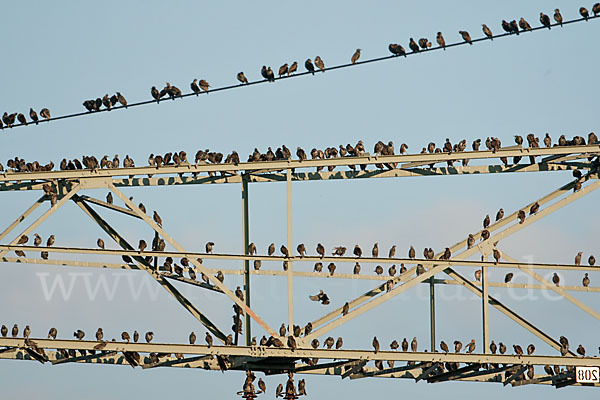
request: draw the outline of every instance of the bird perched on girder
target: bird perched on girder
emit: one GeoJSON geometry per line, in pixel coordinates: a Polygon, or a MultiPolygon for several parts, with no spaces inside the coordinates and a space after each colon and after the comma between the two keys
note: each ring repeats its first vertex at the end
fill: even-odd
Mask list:
{"type": "Polygon", "coordinates": [[[494,248],[493,251],[493,256],[495,260],[495,264],[498,264],[502,256],[502,254],[500,250],[496,248],[494,248]]]}
{"type": "Polygon", "coordinates": [[[305,257],[306,255],[306,249],[304,244],[302,243],[297,246],[297,252],[299,253],[300,257],[305,257]]]}
{"type": "Polygon", "coordinates": [[[325,250],[324,246],[320,243],[318,243],[316,249],[317,254],[319,254],[322,259],[325,255],[325,250]]]}
{"type": "Polygon", "coordinates": [[[145,339],[147,343],[150,343],[152,341],[154,334],[154,333],[150,331],[145,333],[145,339]]]}
{"type": "Polygon", "coordinates": [[[590,255],[588,259],[588,262],[590,266],[594,266],[594,265],[596,261],[595,257],[592,255],[590,255]]]}
{"type": "Polygon", "coordinates": [[[332,251],[332,255],[337,256],[343,256],[347,250],[346,247],[341,246],[337,246],[336,248],[335,246],[333,253],[332,251]]]}
{"type": "Polygon", "coordinates": [[[100,327],[99,327],[96,332],[95,335],[96,340],[101,342],[104,336],[103,329],[100,327]]]}
{"type": "Polygon", "coordinates": [[[373,258],[377,258],[379,253],[378,244],[379,243],[375,243],[372,249],[372,256],[373,258]]]}
{"type": "Polygon", "coordinates": [[[159,215],[156,211],[154,211],[153,216],[153,218],[154,222],[162,228],[162,220],[159,215]]]}
{"type": "Polygon", "coordinates": [[[29,325],[26,325],[23,331],[23,337],[27,339],[30,335],[31,334],[31,330],[29,325]]]}
{"type": "Polygon", "coordinates": [[[447,354],[449,351],[448,345],[443,341],[440,342],[440,347],[442,351],[443,351],[447,354]]]}
{"type": "Polygon", "coordinates": [[[79,340],[82,340],[85,336],[85,332],[79,329],[73,333],[73,336],[79,340]]]}
{"type": "Polygon", "coordinates": [[[208,254],[212,253],[213,248],[214,246],[214,242],[210,241],[205,244],[205,252],[208,254]]]}
{"type": "Polygon", "coordinates": [[[584,277],[582,281],[582,285],[585,287],[588,287],[590,283],[590,279],[589,278],[588,273],[585,273],[584,277]]]}
{"type": "Polygon", "coordinates": [[[378,353],[380,348],[379,340],[378,342],[376,335],[373,339],[372,343],[374,350],[375,353],[378,353]]]}
{"type": "Polygon", "coordinates": [[[454,343],[455,349],[455,353],[459,353],[461,350],[463,346],[462,342],[458,340],[455,340],[454,343]]]}
{"type": "Polygon", "coordinates": [[[399,344],[398,344],[397,340],[393,340],[390,345],[390,348],[393,350],[397,350],[399,348],[399,344]]]}
{"type": "Polygon", "coordinates": [[[128,332],[124,331],[123,331],[121,335],[122,340],[124,340],[128,342],[130,341],[130,336],[128,332]]]}
{"type": "Polygon", "coordinates": [[[476,347],[475,339],[472,339],[470,343],[466,345],[467,353],[468,354],[472,354],[476,347]]]}
{"type": "Polygon", "coordinates": [[[4,325],[2,325],[0,329],[0,334],[2,337],[6,337],[8,333],[8,328],[4,325]]]}
{"type": "Polygon", "coordinates": [[[526,215],[524,210],[519,210],[517,217],[517,220],[518,218],[520,224],[524,223],[525,219],[526,219],[526,215]]]}
{"type": "Polygon", "coordinates": [[[360,57],[361,53],[361,49],[356,49],[356,50],[352,57],[351,58],[351,63],[354,64],[357,62],[360,57]]]}
{"type": "Polygon", "coordinates": [[[360,265],[357,261],[353,269],[353,274],[355,275],[359,275],[360,273],[361,266],[360,265]]]}
{"type": "Polygon", "coordinates": [[[490,351],[492,354],[496,354],[497,349],[497,345],[495,343],[493,339],[490,344],[490,351]]]}
{"type": "Polygon", "coordinates": [[[409,259],[415,259],[416,255],[416,252],[413,246],[411,245],[408,253],[409,259]]]}
{"type": "Polygon", "coordinates": [[[15,338],[18,336],[19,329],[17,324],[14,324],[12,329],[11,331],[11,335],[14,339],[15,338]]]}
{"type": "Polygon", "coordinates": [[[55,339],[56,339],[57,335],[57,329],[53,327],[49,330],[48,334],[48,338],[55,339]]]}
{"type": "Polygon", "coordinates": [[[535,202],[530,208],[530,215],[532,215],[538,212],[540,207],[539,203],[537,202],[535,202]]]}
{"type": "Polygon", "coordinates": [[[411,351],[413,352],[417,352],[418,348],[417,338],[415,337],[413,337],[413,340],[411,342],[411,351]]]}
{"type": "Polygon", "coordinates": [[[558,287],[559,287],[560,279],[560,278],[556,272],[553,275],[552,280],[554,284],[558,287]]]}
{"type": "Polygon", "coordinates": [[[513,273],[507,273],[505,276],[504,282],[507,283],[509,283],[512,279],[514,275],[513,273]]]}
{"type": "Polygon", "coordinates": [[[353,253],[355,256],[360,258],[362,255],[362,251],[358,244],[356,244],[354,248],[353,253]]]}
{"type": "Polygon", "coordinates": [[[322,305],[326,305],[330,304],[330,302],[329,298],[326,293],[325,294],[323,290],[319,290],[321,291],[317,294],[315,295],[309,295],[310,300],[315,301],[320,301],[322,305]]]}

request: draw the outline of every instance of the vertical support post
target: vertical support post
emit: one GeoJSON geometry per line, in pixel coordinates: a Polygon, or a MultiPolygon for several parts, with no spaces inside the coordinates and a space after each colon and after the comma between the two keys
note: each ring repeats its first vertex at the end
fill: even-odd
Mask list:
{"type": "MultiPolygon", "coordinates": [[[[160,237],[159,236],[158,232],[155,231],[154,241],[155,246],[153,246],[153,250],[156,251],[158,250],[158,245],[160,237]]],[[[153,257],[154,265],[154,269],[157,273],[158,271],[158,257],[156,256],[153,257]]]]}
{"type": "MultiPolygon", "coordinates": [[[[242,217],[244,254],[248,255],[249,239],[249,208],[248,175],[244,172],[242,175],[242,217]]],[[[244,260],[244,290],[245,302],[248,307],[250,307],[250,260],[244,260]]],[[[245,342],[246,346],[250,346],[251,340],[251,318],[249,314],[245,312],[245,342]]]]}
{"type": "Polygon", "coordinates": [[[430,299],[430,326],[431,352],[435,352],[436,347],[435,326],[435,292],[434,275],[429,279],[430,299]]]}
{"type": "MultiPolygon", "coordinates": [[[[488,306],[489,302],[488,281],[488,266],[482,266],[482,272],[481,276],[482,282],[482,313],[483,335],[483,354],[489,354],[489,310],[488,306]]],[[[487,255],[482,255],[482,261],[487,261],[488,258],[487,255]]]]}
{"type": "MultiPolygon", "coordinates": [[[[287,200],[287,246],[290,254],[293,254],[292,239],[292,191],[291,170],[289,167],[286,171],[287,200]]],[[[288,264],[287,274],[288,290],[288,328],[290,332],[293,332],[293,292],[292,269],[292,264],[291,260],[288,264]]]]}

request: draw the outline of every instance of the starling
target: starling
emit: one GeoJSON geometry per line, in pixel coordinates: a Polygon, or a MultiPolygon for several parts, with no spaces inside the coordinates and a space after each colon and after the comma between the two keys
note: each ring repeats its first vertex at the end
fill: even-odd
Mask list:
{"type": "Polygon", "coordinates": [[[377,353],[379,352],[380,346],[378,341],[376,337],[376,335],[373,339],[372,344],[374,348],[374,352],[377,353]]]}
{"type": "Polygon", "coordinates": [[[361,268],[359,263],[357,262],[354,267],[353,272],[353,274],[357,275],[360,274],[360,270],[361,268]]]}
{"type": "Polygon", "coordinates": [[[460,35],[462,36],[463,40],[471,45],[472,45],[472,41],[470,36],[468,32],[466,31],[459,31],[460,35]]]}
{"type": "Polygon", "coordinates": [[[517,217],[519,219],[519,223],[521,224],[524,223],[525,219],[526,219],[526,215],[524,211],[525,210],[519,210],[517,217]]]}
{"type": "Polygon", "coordinates": [[[530,208],[530,215],[532,215],[538,212],[540,207],[538,202],[535,202],[530,208]]]}
{"type": "Polygon", "coordinates": [[[527,353],[528,355],[532,355],[533,354],[535,350],[535,346],[533,344],[529,344],[527,347],[527,353]]]}
{"type": "Polygon", "coordinates": [[[585,7],[581,7],[579,10],[580,15],[581,15],[587,22],[589,17],[589,13],[588,11],[585,7]]]}
{"type": "Polygon", "coordinates": [[[243,72],[239,72],[237,75],[237,77],[238,81],[242,84],[248,84],[248,81],[243,72]]]}
{"type": "Polygon", "coordinates": [[[322,71],[320,72],[325,72],[325,66],[323,60],[319,57],[321,56],[316,56],[314,62],[315,66],[316,66],[322,71]]]}
{"type": "Polygon", "coordinates": [[[379,265],[377,265],[375,269],[376,270],[374,270],[377,275],[382,275],[383,273],[383,268],[379,265]]]}
{"type": "Polygon", "coordinates": [[[414,248],[411,244],[408,254],[408,255],[410,259],[415,259],[416,253],[414,248]]]}
{"type": "Polygon", "coordinates": [[[85,335],[84,331],[78,329],[78,330],[74,332],[73,336],[79,340],[82,340],[85,336],[85,335]]]}
{"type": "Polygon", "coordinates": [[[128,104],[126,99],[125,98],[120,92],[116,92],[116,96],[119,103],[126,108],[128,104]]]}
{"type": "Polygon", "coordinates": [[[362,255],[362,251],[358,244],[354,247],[353,253],[355,256],[360,258],[362,255]]]}
{"type": "Polygon", "coordinates": [[[34,244],[36,247],[41,245],[42,241],[42,239],[37,233],[35,234],[34,235],[34,244]]]}
{"type": "Polygon", "coordinates": [[[529,23],[522,17],[521,17],[519,21],[519,25],[522,30],[527,30],[531,31],[531,27],[529,23]]]}
{"type": "Polygon", "coordinates": [[[497,346],[493,340],[492,340],[490,344],[490,351],[492,354],[496,354],[497,348],[497,346]]]}
{"type": "Polygon", "coordinates": [[[161,96],[159,91],[158,90],[155,86],[152,86],[151,90],[151,94],[154,99],[158,102],[160,101],[161,96]]]}
{"type": "Polygon", "coordinates": [[[200,93],[200,88],[198,85],[198,80],[199,79],[195,78],[190,85],[191,90],[197,95],[200,93]]]}
{"type": "Polygon", "coordinates": [[[286,257],[289,257],[289,252],[286,246],[282,245],[280,248],[281,253],[286,257]]]}
{"type": "Polygon", "coordinates": [[[248,254],[251,255],[256,254],[257,251],[256,246],[253,242],[248,245],[248,254]]]}
{"type": "Polygon", "coordinates": [[[17,116],[17,119],[21,124],[26,125],[27,125],[27,123],[25,115],[21,113],[20,112],[17,116]]]}
{"type": "Polygon", "coordinates": [[[378,256],[378,243],[375,243],[372,249],[372,256],[373,258],[377,258],[378,256]]]}
{"type": "Polygon", "coordinates": [[[597,14],[600,14],[600,3],[595,3],[592,8],[592,10],[594,14],[595,17],[599,15],[597,14]]]}
{"type": "Polygon", "coordinates": [[[553,283],[558,287],[559,287],[560,279],[560,278],[557,273],[554,273],[554,274],[552,278],[553,283]]]}
{"type": "Polygon", "coordinates": [[[467,248],[470,249],[475,243],[475,239],[473,235],[471,234],[470,233],[467,239],[467,248]]]}
{"type": "Polygon", "coordinates": [[[97,245],[100,249],[104,250],[105,249],[105,245],[103,240],[100,238],[99,237],[97,241],[97,245]]]}
{"type": "Polygon", "coordinates": [[[269,256],[273,255],[275,251],[275,247],[274,243],[271,243],[268,248],[268,254],[269,256]]]}
{"type": "Polygon", "coordinates": [[[53,328],[50,329],[48,334],[48,338],[56,339],[57,335],[57,329],[53,327],[53,328]]]}
{"type": "Polygon", "coordinates": [[[513,273],[507,273],[505,276],[504,282],[507,283],[509,283],[512,279],[514,275],[513,273]]]}
{"type": "Polygon", "coordinates": [[[404,338],[401,345],[402,349],[403,352],[407,352],[408,350],[408,346],[409,346],[408,342],[406,338],[404,338]]]}
{"type": "Polygon", "coordinates": [[[517,20],[512,20],[509,25],[511,30],[511,32],[516,33],[518,36],[519,34],[519,27],[517,22],[515,21],[517,20]]]}
{"type": "Polygon", "coordinates": [[[360,57],[361,51],[361,49],[357,49],[351,58],[351,63],[354,64],[357,62],[360,57]]]}
{"type": "Polygon", "coordinates": [[[146,332],[145,335],[145,339],[147,343],[150,343],[153,338],[154,334],[153,332],[146,332]]]}
{"type": "Polygon", "coordinates": [[[440,346],[441,350],[445,352],[447,354],[449,351],[448,345],[443,341],[441,341],[440,346]]]}
{"type": "Polygon", "coordinates": [[[210,349],[213,343],[213,339],[211,335],[207,332],[205,337],[205,341],[210,349]]]}
{"type": "Polygon", "coordinates": [[[583,357],[585,356],[585,351],[584,347],[580,344],[577,349],[576,352],[583,357]]]}
{"type": "Polygon", "coordinates": [[[413,38],[410,38],[409,45],[409,47],[414,53],[419,52],[419,45],[415,42],[413,38]]]}
{"type": "Polygon", "coordinates": [[[105,107],[110,111],[112,104],[108,96],[108,94],[105,94],[103,98],[102,97],[102,102],[105,107]]]}
{"type": "Polygon", "coordinates": [[[540,20],[541,24],[549,29],[551,29],[551,22],[549,16],[543,13],[540,13],[540,20]]]}
{"type": "Polygon", "coordinates": [[[95,335],[97,341],[102,341],[104,334],[103,335],[103,330],[102,328],[98,328],[95,335]]]}
{"type": "Polygon", "coordinates": [[[489,39],[493,40],[493,34],[489,27],[485,24],[482,24],[482,29],[484,33],[489,39]]]}
{"type": "Polygon", "coordinates": [[[23,337],[27,339],[27,337],[28,339],[31,333],[31,330],[29,325],[25,325],[27,326],[25,327],[23,333],[23,337]]]}
{"type": "Polygon", "coordinates": [[[109,204],[113,204],[113,199],[112,192],[109,192],[106,197],[106,202],[109,204]]]}
{"type": "Polygon", "coordinates": [[[317,252],[320,256],[322,259],[325,255],[325,250],[324,246],[320,243],[318,243],[316,249],[317,252]]]}
{"type": "Polygon", "coordinates": [[[288,72],[288,64],[286,63],[281,66],[280,67],[278,73],[279,77],[280,77],[287,74],[288,72]]]}
{"type": "Polygon", "coordinates": [[[442,47],[445,51],[445,40],[441,32],[437,32],[436,40],[439,46],[440,47],[442,47]]]}
{"type": "Polygon", "coordinates": [[[413,352],[417,352],[418,348],[417,342],[417,338],[415,336],[411,342],[411,351],[413,352]]]}
{"type": "Polygon", "coordinates": [[[500,208],[496,215],[496,221],[497,221],[501,220],[504,216],[504,212],[503,208],[500,208]]]}
{"type": "Polygon", "coordinates": [[[513,345],[513,349],[516,355],[519,356],[523,355],[523,350],[521,346],[519,345],[513,345]]]}
{"type": "Polygon", "coordinates": [[[582,283],[584,287],[588,287],[590,283],[590,279],[589,278],[588,273],[585,273],[585,275],[582,281],[582,283]]]}
{"type": "Polygon", "coordinates": [[[493,256],[495,260],[495,264],[499,264],[498,263],[500,260],[502,255],[500,251],[496,248],[494,248],[493,251],[493,256]]]}
{"type": "Polygon", "coordinates": [[[402,55],[406,57],[406,53],[404,49],[401,45],[397,44],[389,44],[388,48],[391,53],[395,56],[399,56],[402,55]]]}
{"type": "Polygon", "coordinates": [[[346,302],[343,307],[342,310],[342,315],[344,316],[348,314],[349,310],[349,304],[350,303],[346,302]]]}
{"type": "Polygon", "coordinates": [[[395,340],[390,344],[390,348],[393,350],[397,350],[399,347],[399,345],[397,341],[395,340]]]}
{"type": "Polygon", "coordinates": [[[288,76],[293,73],[297,71],[298,65],[298,64],[296,61],[292,63],[287,72],[288,76]]]}
{"type": "Polygon", "coordinates": [[[125,332],[122,332],[121,336],[122,340],[124,340],[128,342],[130,341],[130,336],[128,332],[124,331],[125,332]]]}
{"type": "Polygon", "coordinates": [[[561,27],[563,23],[563,19],[561,14],[559,10],[560,9],[555,9],[554,14],[554,19],[556,22],[556,23],[561,25],[561,27]]]}
{"type": "Polygon", "coordinates": [[[486,215],[486,216],[483,221],[483,228],[486,229],[489,227],[490,223],[490,219],[489,215],[486,215]]]}
{"type": "Polygon", "coordinates": [[[214,242],[210,241],[205,244],[205,252],[208,254],[212,253],[213,248],[214,246],[214,242]]]}
{"type": "Polygon", "coordinates": [[[481,281],[481,273],[482,273],[480,269],[477,269],[474,273],[474,274],[476,281],[481,281]]]}
{"type": "Polygon", "coordinates": [[[470,343],[466,345],[467,353],[468,354],[472,354],[476,347],[475,340],[476,339],[472,339],[470,343]]]}
{"type": "Polygon", "coordinates": [[[463,346],[461,341],[457,340],[455,342],[454,340],[455,352],[455,353],[459,353],[461,351],[462,347],[463,346]]]}
{"type": "Polygon", "coordinates": [[[198,82],[199,88],[206,92],[209,90],[210,84],[205,80],[201,80],[198,82]]]}
{"type": "Polygon", "coordinates": [[[310,58],[305,61],[305,66],[306,70],[310,72],[314,75],[315,69],[313,64],[310,58]]]}
{"type": "Polygon", "coordinates": [[[156,211],[154,211],[153,215],[153,219],[155,223],[157,223],[158,226],[162,228],[162,220],[156,211]]]}
{"type": "Polygon", "coordinates": [[[34,109],[32,108],[30,108],[29,114],[32,121],[35,122],[36,126],[38,123],[38,116],[34,109]]]}
{"type": "Polygon", "coordinates": [[[50,112],[48,108],[42,108],[40,111],[40,116],[45,119],[48,120],[51,118],[50,112]]]}

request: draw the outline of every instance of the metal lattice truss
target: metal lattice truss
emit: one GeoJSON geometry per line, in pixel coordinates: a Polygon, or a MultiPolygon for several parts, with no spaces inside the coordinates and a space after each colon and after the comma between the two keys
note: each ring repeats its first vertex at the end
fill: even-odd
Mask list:
{"type": "Polygon", "coordinates": [[[571,350],[564,356],[525,356],[489,354],[489,306],[493,307],[559,352],[562,344],[489,294],[489,287],[522,288],[552,290],[596,319],[600,319],[599,313],[571,295],[572,291],[600,292],[600,287],[556,286],[535,271],[553,270],[594,271],[594,267],[570,265],[519,263],[504,252],[499,262],[487,261],[497,243],[600,187],[598,176],[599,145],[544,148],[507,147],[496,152],[487,151],[389,156],[370,156],[298,161],[294,160],[232,164],[188,164],[176,166],[21,173],[8,172],[0,176],[0,191],[42,190],[44,184],[51,185],[57,196],[53,205],[15,237],[14,232],[41,205],[49,202],[49,196],[44,194],[0,234],[0,242],[12,233],[14,240],[0,246],[0,260],[4,262],[140,270],[147,272],[223,344],[227,335],[169,282],[175,280],[223,294],[223,300],[235,303],[243,310],[245,346],[237,345],[208,347],[203,345],[108,342],[63,340],[0,338],[0,358],[30,360],[53,363],[92,363],[154,367],[177,367],[219,370],[253,370],[273,374],[288,372],[331,375],[351,378],[378,377],[406,378],[436,382],[452,380],[502,382],[506,385],[551,384],[557,387],[576,385],[572,366],[600,366],[600,358],[576,356],[571,350]],[[292,249],[292,181],[555,171],[580,170],[586,173],[536,201],[527,204],[488,227],[490,238],[481,241],[482,231],[473,234],[476,244],[468,248],[466,238],[449,247],[453,256],[448,260],[440,260],[441,253],[430,259],[331,257],[285,257],[248,254],[249,236],[249,208],[248,183],[287,181],[287,248],[292,249]],[[202,184],[241,183],[244,254],[209,254],[186,250],[158,224],[120,191],[121,187],[202,184]],[[313,330],[296,338],[298,349],[250,346],[252,322],[257,324],[267,336],[279,336],[251,306],[251,275],[288,276],[288,325],[293,328],[293,277],[374,280],[377,285],[361,296],[348,301],[348,312],[341,307],[311,321],[313,330]],[[431,352],[311,349],[310,342],[419,284],[430,285],[431,352]],[[435,345],[435,286],[439,284],[462,285],[482,300],[483,354],[439,353],[435,345]],[[43,247],[16,245],[20,237],[32,233],[50,216],[69,201],[73,202],[118,244],[120,250],[60,247],[43,247]],[[94,205],[142,220],[176,251],[137,251],[95,210],[94,205]],[[297,261],[407,264],[407,271],[393,277],[297,271],[292,267],[297,261]],[[223,274],[244,275],[244,302],[214,275],[218,270],[203,265],[202,259],[243,260],[245,265],[239,269],[219,269],[223,274]],[[208,284],[169,273],[148,259],[160,257],[187,258],[196,272],[207,276],[208,284]],[[491,268],[517,269],[530,276],[537,284],[490,282],[488,276],[491,268]],[[115,263],[54,259],[54,253],[103,256],[128,255],[132,263],[115,263]],[[127,209],[83,194],[86,189],[106,188],[122,201],[127,209]],[[251,269],[249,264],[254,260],[287,262],[287,270],[251,269]],[[530,366],[563,366],[556,374],[524,375],[530,366]],[[471,281],[456,271],[455,266],[481,269],[481,281],[471,281]],[[530,157],[530,164],[494,165],[494,160],[502,157],[530,157]],[[478,160],[482,165],[435,168],[435,164],[458,160],[478,160]],[[53,253],[50,259],[8,256],[10,251],[53,253]],[[519,210],[527,212],[536,202],[540,209],[520,223],[517,218],[519,210]],[[367,366],[368,361],[388,361],[388,367],[378,364],[378,368],[367,366]],[[481,261],[467,260],[471,256],[481,254],[481,261]],[[417,274],[417,264],[424,266],[424,272],[417,274]],[[333,170],[345,166],[352,167],[347,171],[333,170]],[[409,364],[394,367],[394,361],[409,364]],[[317,172],[307,171],[319,167],[317,172]]]}

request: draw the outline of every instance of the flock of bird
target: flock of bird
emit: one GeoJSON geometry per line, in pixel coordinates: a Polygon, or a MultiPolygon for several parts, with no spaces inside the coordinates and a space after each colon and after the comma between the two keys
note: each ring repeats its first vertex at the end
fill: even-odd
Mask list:
{"type": "MultiPolygon", "coordinates": [[[[103,97],[84,101],[83,105],[88,112],[100,111],[102,106],[109,110],[119,103],[126,108],[128,104],[124,97],[117,91],[111,98],[107,94],[103,97]]],[[[522,32],[532,31],[531,24],[521,16],[519,21],[514,20],[510,21],[502,20],[501,25],[502,29],[505,33],[518,35],[522,32]]],[[[158,90],[154,85],[151,89],[151,96],[157,102],[166,97],[173,99],[184,96],[182,90],[168,82],[162,90],[158,90]]],[[[23,126],[28,124],[25,115],[21,113],[9,114],[5,112],[0,125],[0,129],[13,126],[17,119],[23,126]]],[[[412,54],[428,50],[433,46],[426,36],[415,41],[411,36],[408,46],[412,54]]],[[[317,70],[325,72],[326,68],[323,59],[317,55],[313,60],[309,58],[304,62],[305,71],[314,75],[317,70]]],[[[203,92],[208,92],[211,85],[204,79],[194,79],[190,84],[191,94],[199,94],[203,92]]],[[[288,76],[298,71],[298,62],[294,61],[290,64],[286,63],[280,66],[278,70],[279,77],[288,76]]],[[[387,47],[393,56],[406,56],[407,52],[401,44],[392,43],[387,47]]],[[[265,81],[274,82],[276,78],[272,67],[263,65],[260,72],[265,81]]],[[[552,23],[549,16],[541,12],[539,18],[541,26],[551,29],[552,23]]],[[[446,41],[441,31],[436,33],[436,42],[440,48],[446,49],[446,41]]],[[[492,31],[486,24],[482,24],[482,29],[485,39],[493,40],[494,36],[492,31]]],[[[458,30],[460,35],[465,43],[472,45],[473,41],[469,32],[462,30],[458,30]]],[[[243,71],[235,75],[241,86],[250,84],[243,71]]],[[[562,26],[563,18],[559,10],[555,8],[553,16],[555,23],[562,26]]],[[[361,55],[361,49],[357,49],[350,58],[351,64],[357,63],[361,55]]],[[[590,17],[590,12],[584,7],[580,7],[579,14],[587,21],[590,17]]],[[[595,3],[592,7],[592,12],[596,18],[600,13],[600,3],[595,3]]],[[[34,110],[30,108],[30,117],[32,122],[38,123],[38,116],[34,110]]],[[[50,119],[50,111],[45,108],[40,111],[40,115],[46,119],[50,119]]]]}
{"type": "MultiPolygon", "coordinates": [[[[80,170],[87,169],[91,170],[104,169],[135,168],[135,161],[127,154],[121,163],[119,155],[112,157],[105,155],[99,160],[94,155],[82,157],[81,161],[77,158],[70,160],[64,158],[59,164],[59,170],[80,170]]],[[[307,160],[310,153],[310,159],[326,159],[342,157],[360,157],[367,154],[363,141],[359,140],[354,146],[350,144],[328,147],[323,150],[314,148],[308,153],[299,146],[296,150],[296,155],[299,161],[307,160]]],[[[458,153],[464,152],[467,148],[467,140],[463,139],[456,143],[452,143],[447,137],[440,147],[434,142],[430,142],[421,150],[420,154],[457,154],[457,159],[447,160],[447,166],[454,166],[454,162],[460,160],[458,153]]],[[[234,150],[226,156],[221,153],[206,149],[195,152],[194,164],[218,164],[223,163],[236,165],[241,162],[238,152],[234,150]]],[[[184,150],[164,153],[164,155],[151,153],[148,158],[148,165],[157,168],[168,166],[190,165],[186,153],[184,150]]],[[[45,172],[54,170],[55,164],[51,161],[46,164],[35,161],[30,162],[18,157],[7,160],[7,170],[20,173],[29,172],[45,172]]],[[[600,143],[597,135],[593,132],[589,132],[587,139],[578,135],[568,140],[565,134],[561,135],[555,143],[547,132],[542,140],[547,148],[557,146],[574,146],[600,143]]],[[[264,154],[256,148],[248,157],[247,162],[262,162],[292,159],[292,152],[287,146],[283,145],[274,151],[270,146],[264,154]]],[[[380,156],[397,155],[393,141],[384,142],[380,140],[373,147],[374,154],[380,156]]],[[[498,137],[488,137],[483,143],[488,151],[496,152],[502,148],[502,143],[498,137]]],[[[529,148],[540,148],[540,138],[531,133],[525,137],[529,148]]],[[[375,164],[376,168],[382,169],[386,168],[392,169],[397,167],[397,163],[382,162],[375,164]]],[[[482,140],[477,139],[472,142],[471,147],[473,151],[480,151],[482,140]]],[[[407,154],[408,147],[407,143],[402,143],[397,151],[399,155],[407,154]]],[[[514,139],[516,145],[523,146],[524,140],[522,136],[515,134],[514,139]]],[[[508,157],[500,157],[501,162],[506,166],[510,165],[508,157]]],[[[516,165],[521,161],[522,156],[515,156],[511,162],[516,165]]],[[[367,170],[367,164],[358,164],[361,170],[367,170]]],[[[467,166],[470,159],[462,159],[462,165],[467,166]]],[[[356,165],[347,165],[351,170],[356,171],[356,165]]],[[[530,162],[535,164],[535,157],[530,155],[530,162]]],[[[333,171],[336,166],[327,166],[328,171],[333,171]]],[[[0,172],[5,172],[4,167],[0,162],[0,172]]],[[[316,167],[317,172],[322,171],[324,167],[316,167]]],[[[432,169],[436,163],[432,163],[428,166],[432,169]]]]}
{"type": "MultiPolygon", "coordinates": [[[[28,124],[26,117],[23,113],[17,113],[17,112],[9,114],[5,111],[0,122],[0,130],[6,125],[6,127],[11,128],[17,121],[24,125],[28,124]]],[[[37,112],[32,108],[30,108],[29,115],[32,123],[38,124],[39,118],[37,112]]],[[[39,114],[43,119],[48,120],[51,118],[50,112],[48,108],[42,108],[39,113],[39,114]]]]}
{"type": "MultiPolygon", "coordinates": [[[[288,331],[283,323],[279,331],[280,337],[271,336],[268,340],[264,335],[260,342],[260,346],[286,348],[285,339],[288,347],[294,352],[298,347],[295,338],[300,337],[302,332],[299,326],[294,326],[293,333],[286,337],[288,331]]],[[[260,378],[258,384],[259,391],[256,391],[253,384],[256,378],[251,371],[247,371],[247,376],[241,394],[261,394],[266,392],[266,383],[260,378]]],[[[388,345],[391,351],[401,350],[403,352],[418,352],[418,342],[416,336],[409,342],[405,336],[401,342],[394,340],[388,345]]],[[[103,351],[107,343],[104,339],[104,332],[102,328],[98,328],[95,334],[95,338],[99,343],[91,350],[78,350],[81,356],[92,355],[97,351],[103,351]]],[[[306,395],[306,389],[304,380],[299,380],[297,392],[293,381],[293,373],[289,371],[285,394],[306,395]]],[[[477,340],[473,339],[465,345],[459,340],[453,341],[454,353],[460,353],[464,349],[466,354],[475,353],[477,340]]],[[[533,355],[536,349],[534,344],[529,344],[525,349],[517,344],[512,344],[513,352],[515,356],[533,355]]],[[[332,336],[324,340],[323,348],[340,350],[343,345],[343,340],[339,336],[336,341],[332,336]]],[[[509,348],[501,341],[497,345],[493,339],[489,345],[489,353],[504,355],[509,348]]],[[[140,334],[135,330],[132,336],[127,331],[123,331],[120,336],[123,342],[132,342],[137,343],[140,339],[140,334]]],[[[560,352],[563,357],[569,354],[569,340],[564,336],[560,336],[560,352]]],[[[439,363],[440,372],[458,370],[459,363],[451,362],[439,363]]],[[[139,365],[142,357],[136,352],[125,352],[126,359],[134,365],[139,365]]],[[[550,376],[563,372],[557,364],[553,367],[546,365],[543,370],[550,376]]],[[[73,358],[77,356],[77,352],[73,350],[58,349],[63,358],[73,358]]],[[[151,362],[158,363],[161,357],[169,357],[171,354],[162,354],[150,353],[149,357],[151,362]]],[[[381,344],[375,335],[371,343],[375,354],[381,351],[381,344]]],[[[227,369],[227,356],[216,356],[222,370],[227,369]]],[[[441,341],[439,345],[440,350],[447,354],[452,351],[446,341],[441,341]]],[[[85,337],[85,331],[78,329],[72,335],[77,339],[82,341],[85,337]]],[[[575,351],[580,357],[585,357],[587,351],[580,343],[575,351]]],[[[32,330],[28,324],[23,330],[22,337],[29,340],[32,330]]],[[[58,335],[58,330],[53,326],[48,333],[48,338],[55,340],[58,335]]],[[[17,338],[19,334],[19,326],[15,323],[10,332],[12,338],[17,338]]],[[[9,329],[5,324],[0,327],[0,337],[8,337],[9,329]]],[[[145,343],[150,343],[154,337],[154,332],[149,331],[144,334],[145,343]]],[[[213,337],[206,331],[205,342],[209,348],[213,346],[213,337]]],[[[190,345],[195,345],[197,338],[195,332],[191,332],[188,338],[190,345]]],[[[276,398],[283,395],[283,386],[281,383],[276,389],[276,398]]],[[[308,365],[318,365],[318,359],[303,359],[308,365]]],[[[375,365],[380,371],[385,369],[382,360],[376,360],[375,365]]],[[[231,333],[225,341],[225,346],[234,346],[231,333]]],[[[311,348],[318,349],[320,344],[318,339],[312,339],[311,348]]],[[[529,366],[527,373],[529,379],[533,379],[533,367],[529,366]]],[[[387,360],[389,368],[394,368],[394,360],[387,360]]],[[[307,325],[305,329],[305,335],[309,335],[311,326],[307,325]]],[[[256,338],[254,337],[250,346],[257,346],[256,338]]],[[[174,354],[179,359],[183,359],[183,354],[174,354]]],[[[42,354],[44,350],[37,348],[42,354]]],[[[490,367],[497,368],[493,363],[490,367]]],[[[489,368],[486,364],[482,368],[489,368]]],[[[113,337],[112,342],[117,341],[113,337]]]]}

